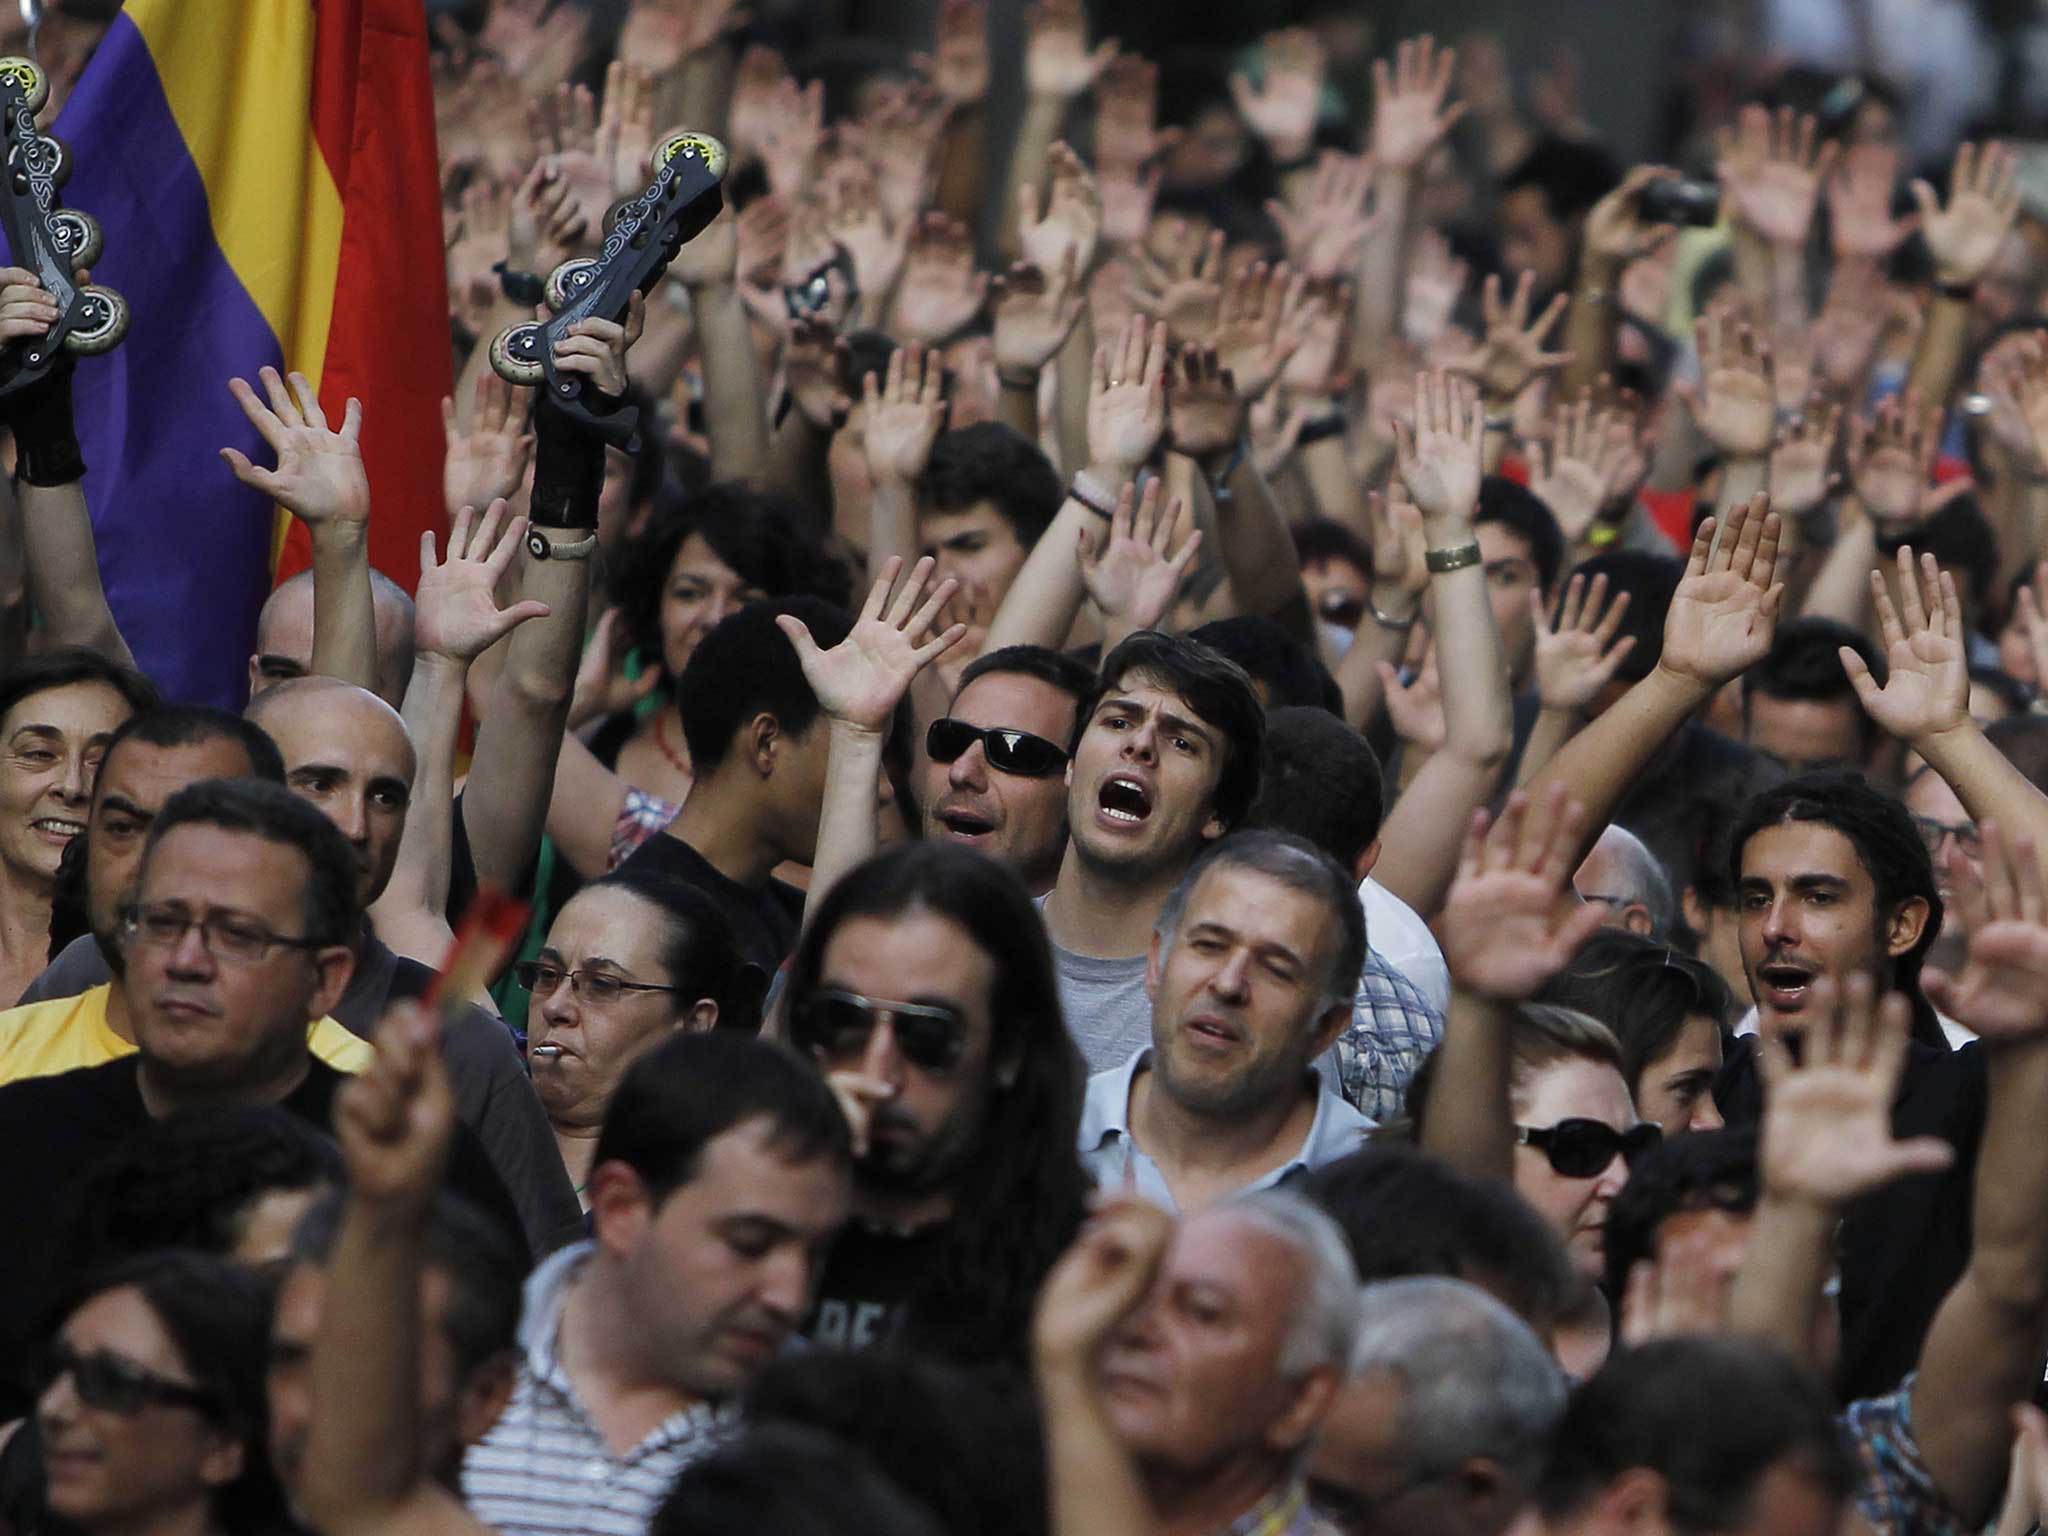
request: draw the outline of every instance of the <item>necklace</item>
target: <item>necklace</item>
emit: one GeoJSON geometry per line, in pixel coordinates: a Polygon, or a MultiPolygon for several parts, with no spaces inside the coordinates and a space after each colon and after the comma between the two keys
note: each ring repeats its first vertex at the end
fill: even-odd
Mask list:
{"type": "Polygon", "coordinates": [[[655,713],[654,740],[659,751],[674,769],[687,777],[692,775],[691,765],[687,756],[677,751],[668,743],[666,721],[670,710],[664,706],[655,713]]]}

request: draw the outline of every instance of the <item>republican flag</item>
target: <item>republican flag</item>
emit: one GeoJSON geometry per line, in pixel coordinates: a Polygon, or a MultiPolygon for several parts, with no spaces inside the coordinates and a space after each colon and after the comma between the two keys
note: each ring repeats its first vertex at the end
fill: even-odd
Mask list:
{"type": "Polygon", "coordinates": [[[373,501],[371,563],[409,590],[416,584],[419,532],[442,525],[440,400],[452,387],[434,123],[423,0],[128,0],[55,123],[77,166],[62,201],[100,221],[106,247],[92,274],[127,297],[134,316],[127,340],[108,354],[79,362],[76,406],[101,570],[114,612],[141,665],[175,698],[240,707],[258,610],[273,580],[306,565],[305,533],[230,475],[217,449],[234,445],[262,465],[273,461],[225,387],[266,364],[307,374],[334,422],[351,394],[365,402],[363,444],[373,501]]]}

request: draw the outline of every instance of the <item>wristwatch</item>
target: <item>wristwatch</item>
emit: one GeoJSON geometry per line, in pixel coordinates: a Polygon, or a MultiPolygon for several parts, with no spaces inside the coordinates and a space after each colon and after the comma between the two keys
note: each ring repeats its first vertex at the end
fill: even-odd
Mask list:
{"type": "Polygon", "coordinates": [[[598,540],[594,531],[582,539],[572,542],[555,542],[536,530],[530,530],[525,539],[528,555],[537,560],[579,561],[588,559],[597,547],[598,540]]]}

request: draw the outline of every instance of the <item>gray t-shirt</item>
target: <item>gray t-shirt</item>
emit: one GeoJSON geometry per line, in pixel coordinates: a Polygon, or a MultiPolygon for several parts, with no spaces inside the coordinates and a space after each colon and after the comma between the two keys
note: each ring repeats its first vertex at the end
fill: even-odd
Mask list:
{"type": "Polygon", "coordinates": [[[1072,953],[1054,942],[1052,948],[1062,1009],[1068,1029],[1093,1073],[1126,1063],[1135,1052],[1151,1043],[1152,1004],[1145,985],[1147,957],[1105,959],[1072,953]]]}

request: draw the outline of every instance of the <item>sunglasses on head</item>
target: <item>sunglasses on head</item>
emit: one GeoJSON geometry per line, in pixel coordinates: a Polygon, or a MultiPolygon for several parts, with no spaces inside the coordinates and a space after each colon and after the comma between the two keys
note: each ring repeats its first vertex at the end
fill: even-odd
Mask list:
{"type": "Polygon", "coordinates": [[[926,753],[935,762],[948,765],[960,757],[978,741],[982,743],[989,766],[1002,772],[1029,778],[1046,778],[1062,771],[1070,758],[1066,750],[1053,742],[1025,731],[983,728],[949,717],[934,720],[927,730],[926,753]]]}
{"type": "Polygon", "coordinates": [[[887,1019],[897,1047],[908,1061],[925,1071],[946,1072],[957,1066],[965,1050],[967,1025],[961,1014],[950,1007],[873,999],[844,991],[820,990],[798,1005],[791,1014],[792,1034],[797,1043],[828,1062],[857,1059],[864,1054],[876,1024],[887,1019]]]}
{"type": "Polygon", "coordinates": [[[1660,1126],[1646,1121],[1623,1133],[1600,1121],[1586,1118],[1567,1118],[1548,1128],[1516,1127],[1516,1142],[1542,1150],[1554,1171],[1567,1178],[1595,1178],[1604,1172],[1619,1154],[1631,1168],[1663,1140],[1660,1126]]]}
{"type": "Polygon", "coordinates": [[[35,1381],[38,1396],[67,1375],[79,1400],[90,1408],[131,1417],[154,1405],[190,1408],[210,1418],[218,1415],[221,1405],[216,1394],[188,1384],[172,1381],[120,1356],[106,1352],[82,1353],[60,1342],[52,1344],[45,1353],[35,1381]]]}

